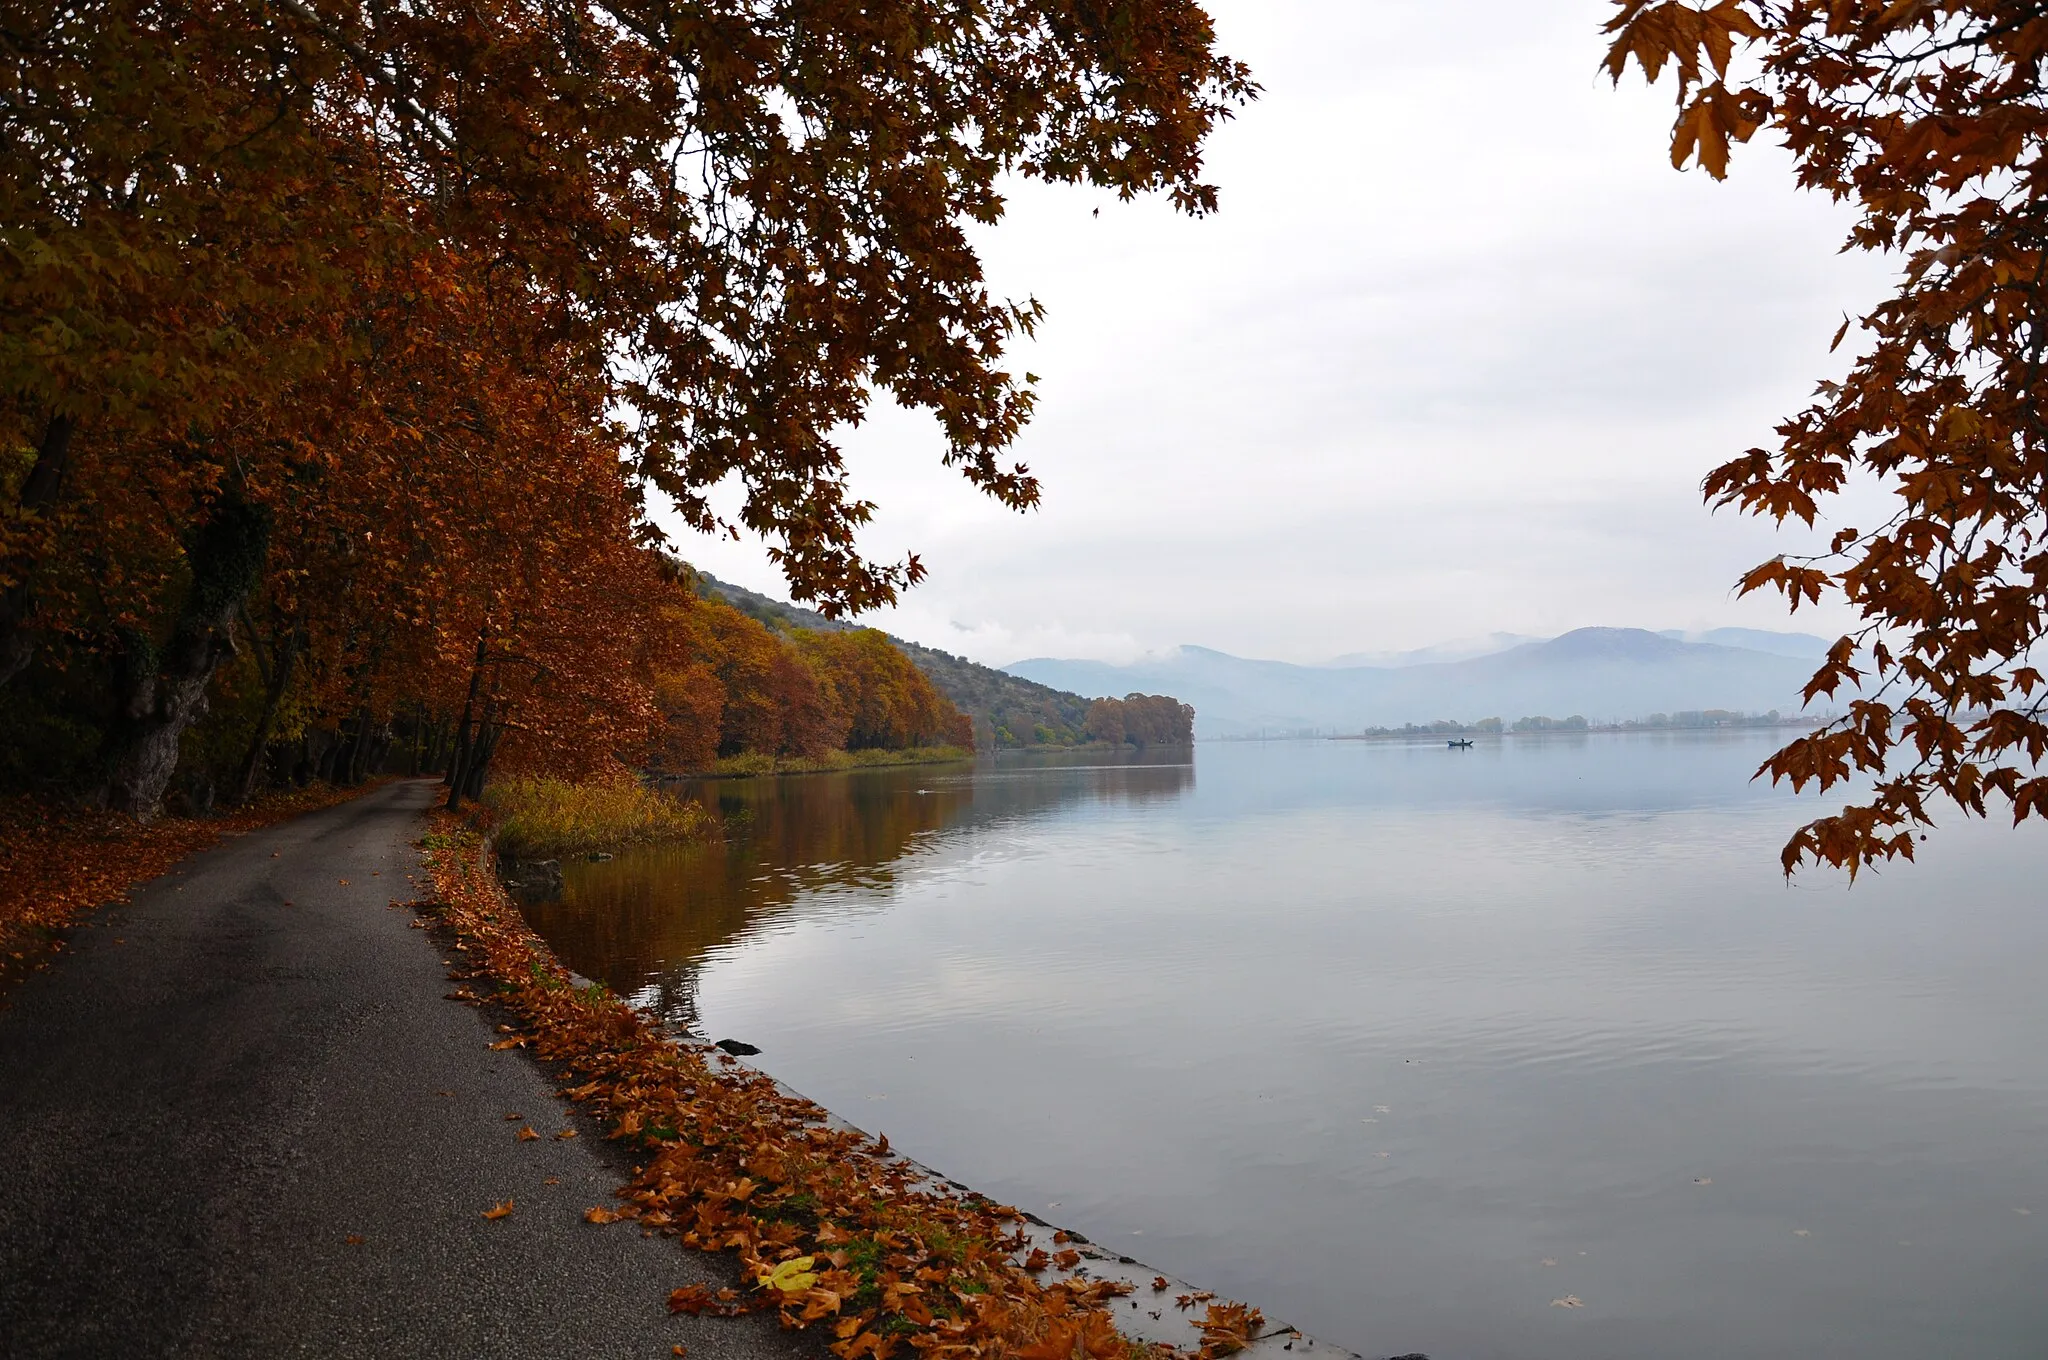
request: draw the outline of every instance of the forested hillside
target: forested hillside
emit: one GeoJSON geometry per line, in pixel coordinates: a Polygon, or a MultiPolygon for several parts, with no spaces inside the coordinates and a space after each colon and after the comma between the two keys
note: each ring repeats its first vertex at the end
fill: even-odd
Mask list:
{"type": "MultiPolygon", "coordinates": [[[[976,747],[1078,744],[1088,740],[1089,699],[892,636],[888,637],[940,691],[972,719],[976,747]]],[[[822,633],[848,629],[854,626],[768,597],[699,572],[698,591],[781,630],[799,629],[822,633]]]]}

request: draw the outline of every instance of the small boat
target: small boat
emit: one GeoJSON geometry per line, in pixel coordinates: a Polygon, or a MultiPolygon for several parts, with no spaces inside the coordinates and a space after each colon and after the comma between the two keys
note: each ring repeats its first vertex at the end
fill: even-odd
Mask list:
{"type": "Polygon", "coordinates": [[[1468,749],[1473,746],[1473,742],[1468,739],[1451,739],[1447,741],[1447,747],[1453,749],[1468,749]]]}

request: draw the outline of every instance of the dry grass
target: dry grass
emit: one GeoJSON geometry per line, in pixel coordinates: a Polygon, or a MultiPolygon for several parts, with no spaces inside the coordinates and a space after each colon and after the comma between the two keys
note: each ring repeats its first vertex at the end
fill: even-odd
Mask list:
{"type": "Polygon", "coordinates": [[[751,777],[780,774],[817,773],[894,766],[972,761],[975,754],[970,748],[945,746],[884,750],[835,751],[813,758],[748,753],[720,759],[708,769],[699,772],[700,777],[719,778],[751,777]]]}
{"type": "Polygon", "coordinates": [[[715,839],[721,828],[717,818],[698,804],[627,781],[583,783],[544,778],[518,778],[490,785],[483,798],[496,824],[494,838],[499,852],[514,858],[546,858],[649,842],[691,842],[715,839]]]}

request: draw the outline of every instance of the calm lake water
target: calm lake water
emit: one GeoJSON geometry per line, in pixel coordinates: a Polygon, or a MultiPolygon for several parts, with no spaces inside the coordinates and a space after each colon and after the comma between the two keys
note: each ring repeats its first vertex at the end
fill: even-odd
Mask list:
{"type": "Polygon", "coordinates": [[[997,763],[714,784],[696,793],[743,820],[730,845],[569,866],[565,901],[530,912],[568,964],[718,1037],[759,1044],[766,1069],[946,1175],[1369,1356],[1423,1350],[1436,1360],[2048,1357],[2048,834],[1958,823],[1925,845],[1923,861],[1847,884],[1819,871],[1786,886],[1775,853],[1813,804],[1746,782],[1776,733],[1549,737],[1472,748],[1349,742],[1222,744],[1131,763],[997,763]]]}

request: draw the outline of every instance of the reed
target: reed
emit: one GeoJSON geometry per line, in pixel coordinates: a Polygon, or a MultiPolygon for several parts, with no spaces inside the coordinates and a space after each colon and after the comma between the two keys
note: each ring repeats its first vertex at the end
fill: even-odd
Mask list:
{"type": "Polygon", "coordinates": [[[491,784],[483,797],[495,824],[495,841],[500,853],[516,859],[546,858],[651,842],[693,842],[715,839],[721,830],[719,819],[700,805],[629,781],[581,783],[549,778],[517,778],[491,784]]]}

